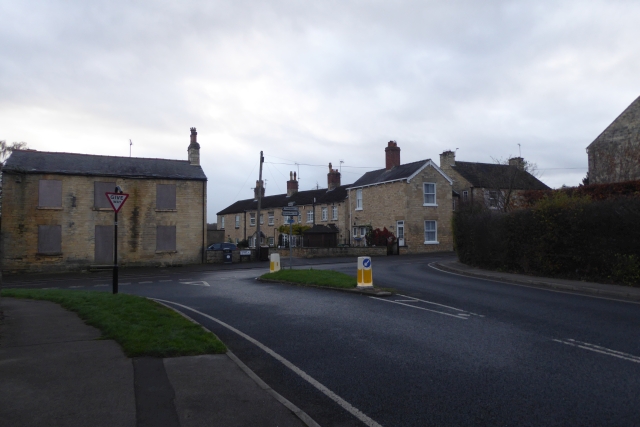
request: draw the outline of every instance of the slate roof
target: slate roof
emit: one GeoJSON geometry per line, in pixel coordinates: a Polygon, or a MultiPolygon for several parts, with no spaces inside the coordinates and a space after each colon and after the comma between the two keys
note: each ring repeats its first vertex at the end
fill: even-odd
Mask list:
{"type": "MultiPolygon", "coordinates": [[[[296,193],[289,198],[286,194],[282,194],[263,197],[261,201],[261,210],[281,208],[288,205],[288,203],[293,202],[298,206],[305,205],[312,205],[314,197],[316,198],[316,205],[323,204],[338,203],[344,201],[347,197],[347,189],[351,185],[343,185],[331,191],[325,189],[302,191],[296,193]]],[[[255,211],[257,208],[257,200],[251,199],[239,200],[216,214],[221,215],[232,213],[239,213],[247,211],[255,211]]]]}
{"type": "Polygon", "coordinates": [[[521,170],[514,166],[506,165],[483,163],[464,162],[456,161],[452,169],[457,172],[464,178],[471,183],[472,186],[478,188],[497,188],[502,189],[511,188],[517,190],[546,190],[550,189],[548,186],[529,173],[521,170]],[[513,184],[509,184],[512,180],[513,184]]]}
{"type": "Polygon", "coordinates": [[[395,167],[389,170],[383,168],[378,170],[367,172],[349,187],[351,188],[364,186],[405,179],[409,178],[428,162],[430,160],[427,159],[401,165],[395,167]]]}
{"type": "Polygon", "coordinates": [[[638,97],[586,148],[590,148],[594,144],[607,143],[616,140],[628,139],[634,132],[637,138],[640,127],[640,97],[638,97]]]}
{"type": "Polygon", "coordinates": [[[148,178],[186,180],[197,180],[206,181],[207,177],[200,166],[191,165],[187,160],[177,160],[92,155],[84,154],[53,152],[49,152],[30,150],[15,150],[4,164],[3,172],[26,173],[96,176],[107,176],[131,178],[148,178]]]}

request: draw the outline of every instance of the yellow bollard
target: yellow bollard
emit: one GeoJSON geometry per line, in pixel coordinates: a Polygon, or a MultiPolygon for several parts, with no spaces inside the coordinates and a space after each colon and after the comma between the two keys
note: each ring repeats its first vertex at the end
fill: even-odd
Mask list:
{"type": "Polygon", "coordinates": [[[371,257],[358,257],[357,287],[360,288],[366,288],[373,287],[372,276],[371,257]]]}
{"type": "Polygon", "coordinates": [[[280,255],[276,253],[270,255],[270,273],[276,272],[280,270],[280,255]]]}

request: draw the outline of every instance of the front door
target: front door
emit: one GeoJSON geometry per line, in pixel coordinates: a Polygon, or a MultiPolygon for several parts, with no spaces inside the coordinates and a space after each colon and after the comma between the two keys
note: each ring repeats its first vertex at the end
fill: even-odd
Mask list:
{"type": "Polygon", "coordinates": [[[397,234],[398,244],[399,246],[403,246],[405,245],[404,238],[404,221],[397,221],[397,234]]]}
{"type": "Polygon", "coordinates": [[[98,265],[113,265],[114,259],[113,247],[114,241],[114,225],[95,225],[95,263],[98,265]]]}

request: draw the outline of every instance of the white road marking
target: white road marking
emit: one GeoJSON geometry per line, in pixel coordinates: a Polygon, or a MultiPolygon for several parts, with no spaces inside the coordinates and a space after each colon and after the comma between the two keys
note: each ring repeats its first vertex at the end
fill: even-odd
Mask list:
{"type": "Polygon", "coordinates": [[[380,301],[390,302],[388,303],[393,303],[409,307],[422,310],[440,314],[453,317],[459,319],[463,320],[467,320],[469,319],[463,317],[459,317],[459,315],[442,312],[428,309],[423,307],[419,307],[414,305],[411,305],[390,300],[376,297],[369,297],[380,301]]]}
{"type": "Polygon", "coordinates": [[[460,309],[445,305],[416,298],[400,294],[396,294],[398,295],[407,298],[411,298],[414,300],[423,302],[429,304],[451,309],[456,311],[465,312],[467,311],[460,309]]]}
{"type": "Polygon", "coordinates": [[[107,284],[96,284],[98,285],[94,285],[94,287],[105,287],[110,285],[107,284]]]}
{"type": "Polygon", "coordinates": [[[505,281],[496,280],[485,278],[454,273],[435,267],[431,263],[427,265],[433,269],[448,274],[468,278],[486,281],[496,283],[529,288],[546,291],[567,294],[613,301],[635,304],[640,304],[640,302],[613,298],[614,297],[605,297],[593,295],[586,293],[581,293],[580,291],[572,292],[553,289],[537,286],[527,285],[510,282],[506,279],[505,281]]]}
{"type": "Polygon", "coordinates": [[[193,282],[181,282],[182,284],[186,284],[198,286],[203,286],[210,287],[210,285],[205,281],[195,281],[193,282]]]}
{"type": "Polygon", "coordinates": [[[153,283],[152,281],[142,281],[138,282],[138,284],[142,284],[153,283]]]}
{"type": "Polygon", "coordinates": [[[313,378],[289,361],[265,345],[239,330],[224,322],[206,314],[184,305],[165,300],[157,299],[153,299],[155,300],[175,305],[191,311],[218,323],[251,342],[273,357],[302,378],[346,410],[366,425],[370,427],[383,427],[322,384],[313,378]]]}
{"type": "Polygon", "coordinates": [[[640,363],[640,357],[614,350],[588,343],[578,341],[571,339],[564,341],[556,339],[552,339],[553,341],[595,352],[611,356],[630,361],[637,363],[640,363]]]}

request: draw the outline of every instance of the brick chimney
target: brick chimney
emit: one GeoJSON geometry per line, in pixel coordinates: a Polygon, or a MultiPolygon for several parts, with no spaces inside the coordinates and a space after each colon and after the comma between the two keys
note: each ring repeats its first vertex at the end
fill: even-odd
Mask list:
{"type": "Polygon", "coordinates": [[[510,166],[514,166],[521,170],[524,170],[525,166],[524,158],[520,157],[509,158],[509,164],[510,166]]]}
{"type": "Polygon", "coordinates": [[[263,181],[260,181],[256,180],[256,185],[254,189],[254,200],[257,200],[260,193],[259,193],[261,190],[261,197],[264,198],[265,194],[265,189],[263,185],[264,184],[263,181]]]}
{"type": "Polygon", "coordinates": [[[455,152],[450,150],[447,150],[440,154],[440,168],[443,169],[447,169],[451,167],[451,166],[455,166],[455,152]]]}
{"type": "Polygon", "coordinates": [[[395,167],[400,165],[400,149],[395,141],[388,141],[388,147],[385,148],[386,160],[386,169],[389,170],[395,167]]]}
{"type": "Polygon", "coordinates": [[[190,144],[188,148],[188,160],[191,165],[200,166],[200,152],[199,154],[200,146],[197,140],[197,133],[195,127],[191,127],[190,144]]]}
{"type": "Polygon", "coordinates": [[[332,165],[333,164],[329,163],[329,173],[327,174],[328,186],[328,191],[329,191],[333,190],[341,185],[340,183],[341,181],[341,176],[340,172],[336,169],[332,169],[332,165]]]}
{"type": "Polygon", "coordinates": [[[290,172],[290,179],[287,183],[287,197],[289,197],[298,192],[298,182],[296,178],[296,172],[290,172]]]}

